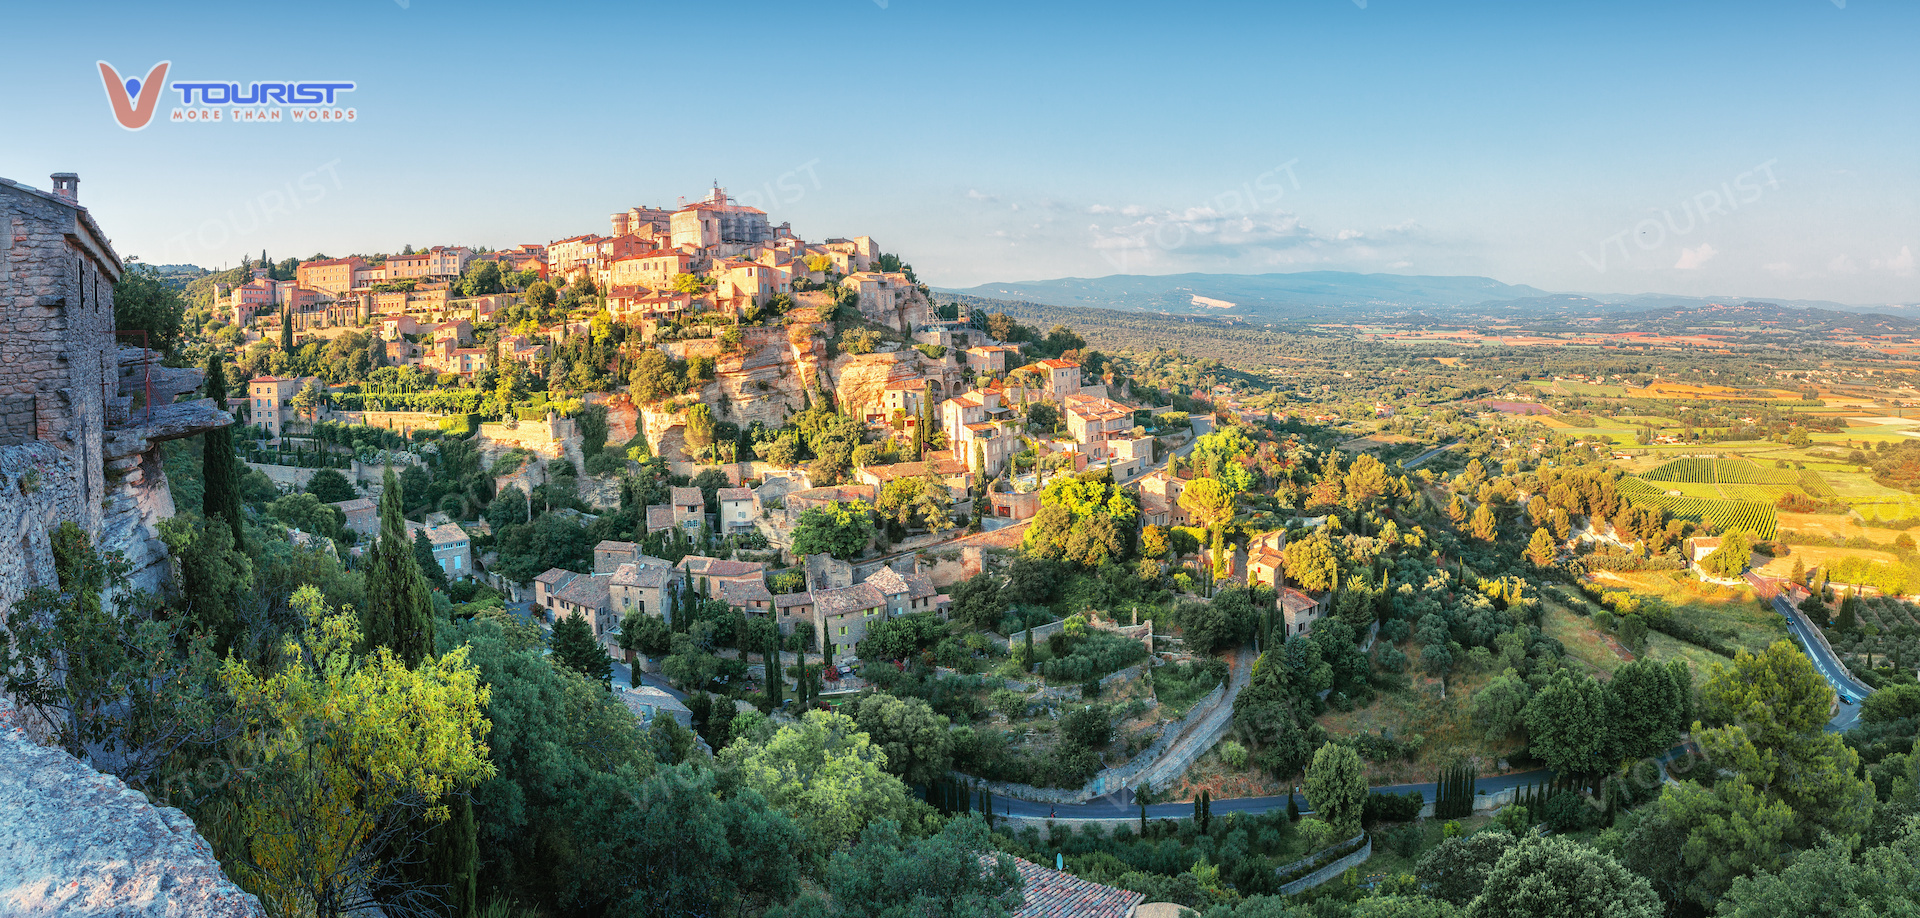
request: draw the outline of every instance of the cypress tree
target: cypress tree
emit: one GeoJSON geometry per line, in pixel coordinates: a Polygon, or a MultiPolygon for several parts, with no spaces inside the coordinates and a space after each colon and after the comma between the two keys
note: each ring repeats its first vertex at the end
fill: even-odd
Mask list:
{"type": "Polygon", "coordinates": [[[290,354],[293,349],[293,337],[290,307],[284,304],[281,308],[281,349],[290,354]]]}
{"type": "Polygon", "coordinates": [[[433,605],[427,583],[415,560],[412,541],[407,536],[401,509],[403,498],[401,485],[390,467],[385,472],[380,508],[381,532],[369,555],[367,570],[367,608],[363,618],[365,639],[369,648],[387,646],[409,667],[415,667],[434,650],[433,605]]]}
{"type": "Polygon", "coordinates": [[[413,556],[417,566],[430,585],[444,590],[448,585],[445,572],[433,555],[432,543],[423,529],[415,532],[412,544],[413,556]]]}
{"type": "MultiPolygon", "coordinates": [[[[204,487],[202,511],[209,520],[222,519],[231,528],[235,550],[246,554],[239,496],[239,471],[230,429],[223,427],[202,433],[204,487]]],[[[206,391],[219,410],[228,411],[227,386],[222,357],[217,353],[209,358],[206,373],[206,391]]]]}
{"type": "Polygon", "coordinates": [[[1025,636],[1025,656],[1026,668],[1029,673],[1035,672],[1034,645],[1034,639],[1033,628],[1030,623],[1025,636]]]}
{"type": "Polygon", "coordinates": [[[449,818],[428,830],[424,885],[430,889],[444,890],[442,914],[454,918],[473,918],[478,908],[477,873],[477,830],[470,796],[463,793],[454,796],[449,802],[449,818]]]}
{"type": "Polygon", "coordinates": [[[776,628],[771,648],[766,657],[767,693],[770,710],[777,710],[782,703],[783,683],[781,669],[780,638],[776,628]]]}

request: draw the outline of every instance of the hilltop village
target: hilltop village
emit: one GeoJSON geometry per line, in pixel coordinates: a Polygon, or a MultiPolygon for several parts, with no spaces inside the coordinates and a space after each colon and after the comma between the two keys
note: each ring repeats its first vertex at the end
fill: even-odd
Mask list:
{"type": "MultiPolygon", "coordinates": [[[[247,397],[236,412],[264,457],[327,456],[326,427],[375,427],[404,437],[443,430],[449,415],[479,415],[476,443],[488,468],[521,467],[496,477],[496,494],[517,488],[518,499],[551,483],[552,463],[584,459],[577,413],[591,411],[605,461],[572,469],[587,513],[620,507],[618,489],[597,486],[614,459],[660,459],[673,474],[725,485],[671,487],[647,506],[634,538],[680,538],[700,547],[725,542],[792,557],[796,526],[808,508],[917,506],[844,557],[897,547],[936,545],[1034,517],[1048,476],[1097,470],[1134,487],[1161,526],[1184,521],[1177,478],[1148,474],[1195,431],[1185,412],[1131,398],[1130,385],[1082,366],[1079,341],[1044,338],[1007,321],[938,306],[908,266],[866,237],[808,242],[717,189],[677,209],[637,208],[611,215],[611,232],[493,251],[441,245],[395,255],[312,259],[287,265],[249,266],[249,281],[213,286],[214,339],[232,344],[247,397]],[[301,375],[295,354],[345,344],[381,352],[363,379],[342,379],[337,365],[301,375]],[[786,429],[795,417],[819,416],[815,405],[834,409],[838,438],[815,450],[786,429]],[[466,413],[414,410],[434,403],[478,409],[466,413]]],[[[891,579],[818,574],[800,591],[770,592],[772,564],[690,555],[670,563],[623,540],[602,540],[590,569],[541,571],[529,580],[498,569],[499,552],[475,554],[471,530],[487,523],[455,512],[415,524],[433,544],[448,578],[474,576],[553,614],[578,612],[612,650],[624,612],[664,608],[682,582],[792,632],[796,623],[836,662],[847,663],[875,616],[945,607],[947,599],[907,562],[891,579]]],[[[371,536],[378,483],[367,464],[359,476],[366,495],[335,502],[347,528],[371,536]]],[[[299,486],[309,475],[267,463],[269,477],[299,486]]]]}

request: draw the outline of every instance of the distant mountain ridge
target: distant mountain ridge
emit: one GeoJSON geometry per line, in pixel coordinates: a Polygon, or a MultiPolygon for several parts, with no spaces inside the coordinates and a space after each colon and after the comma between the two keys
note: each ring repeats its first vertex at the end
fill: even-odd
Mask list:
{"type": "MultiPolygon", "coordinates": [[[[1682,310],[1753,301],[1752,297],[1696,297],[1654,293],[1632,294],[1558,293],[1477,276],[1432,276],[1315,271],[1250,275],[1193,273],[1169,275],[1129,275],[990,283],[968,288],[938,288],[941,292],[1057,306],[1226,318],[1258,324],[1307,321],[1321,322],[1427,314],[1462,321],[1565,319],[1668,309],[1682,310]]],[[[1911,306],[1855,306],[1819,300],[1768,299],[1780,306],[1853,313],[1901,314],[1911,306]]]]}

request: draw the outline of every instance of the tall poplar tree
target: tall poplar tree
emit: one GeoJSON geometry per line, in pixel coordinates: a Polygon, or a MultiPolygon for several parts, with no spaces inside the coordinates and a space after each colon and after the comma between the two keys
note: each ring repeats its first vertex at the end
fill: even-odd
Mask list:
{"type": "Polygon", "coordinates": [[[381,530],[367,563],[367,605],[363,630],[369,647],[387,646],[409,667],[416,666],[433,651],[434,642],[433,608],[430,591],[416,561],[412,541],[408,538],[402,513],[403,493],[397,477],[389,467],[385,473],[380,506],[381,530]]]}
{"type": "MultiPolygon", "coordinates": [[[[202,433],[204,487],[202,511],[209,520],[222,519],[231,528],[234,550],[246,553],[239,493],[239,472],[230,429],[223,427],[202,433]]],[[[228,411],[227,386],[223,360],[216,352],[208,361],[205,384],[207,393],[221,411],[228,411]]]]}

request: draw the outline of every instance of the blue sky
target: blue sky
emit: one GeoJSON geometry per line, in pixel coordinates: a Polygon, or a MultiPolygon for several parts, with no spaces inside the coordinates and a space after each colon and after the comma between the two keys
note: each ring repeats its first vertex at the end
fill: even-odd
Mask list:
{"type": "Polygon", "coordinates": [[[202,3],[190,10],[76,0],[10,9],[8,53],[2,57],[0,175],[43,187],[51,171],[79,172],[82,196],[125,255],[219,266],[264,248],[275,257],[458,243],[497,247],[604,230],[611,211],[696,197],[715,179],[808,238],[870,234],[936,285],[1125,273],[1345,270],[1485,276],[1557,290],[1821,298],[1853,303],[1920,302],[1917,137],[1920,5],[1882,0],[1750,0],[1746,2],[1470,3],[1333,0],[1178,4],[834,0],[807,2],[503,4],[422,0],[287,4],[202,3]],[[162,117],[139,133],[113,122],[94,61],[138,72],[170,59],[173,80],[355,80],[353,124],[170,124],[162,117]],[[278,194],[304,203],[262,216],[278,194]]]}

